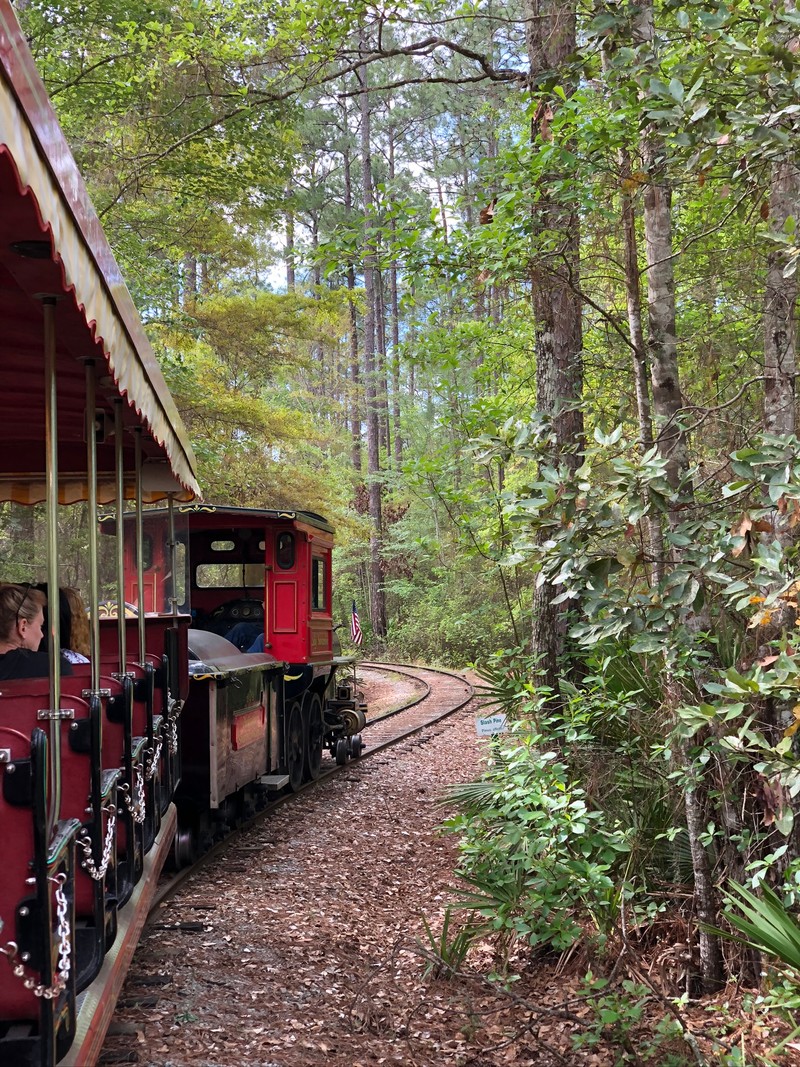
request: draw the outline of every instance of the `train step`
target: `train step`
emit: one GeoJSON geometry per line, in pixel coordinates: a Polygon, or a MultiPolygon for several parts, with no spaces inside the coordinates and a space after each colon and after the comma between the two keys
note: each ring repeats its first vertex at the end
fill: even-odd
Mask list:
{"type": "Polygon", "coordinates": [[[257,780],[259,785],[269,790],[273,790],[277,791],[289,784],[290,779],[288,774],[275,774],[271,775],[263,775],[257,780]]]}

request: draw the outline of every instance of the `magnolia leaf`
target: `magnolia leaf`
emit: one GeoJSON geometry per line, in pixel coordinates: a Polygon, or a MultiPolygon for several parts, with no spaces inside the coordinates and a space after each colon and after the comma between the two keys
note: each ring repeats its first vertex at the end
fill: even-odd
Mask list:
{"type": "Polygon", "coordinates": [[[750,486],[750,481],[742,479],[737,481],[726,484],[722,488],[722,495],[726,498],[739,494],[750,486]]]}
{"type": "Polygon", "coordinates": [[[776,816],[774,825],[781,834],[788,837],[792,830],[794,822],[794,815],[791,807],[787,805],[776,816]]]}

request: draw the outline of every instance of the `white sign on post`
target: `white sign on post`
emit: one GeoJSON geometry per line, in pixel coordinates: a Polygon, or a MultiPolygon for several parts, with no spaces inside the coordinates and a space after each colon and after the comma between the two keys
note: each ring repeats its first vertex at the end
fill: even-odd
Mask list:
{"type": "Polygon", "coordinates": [[[488,737],[507,732],[507,718],[505,713],[498,713],[493,715],[476,718],[476,732],[478,737],[488,737]]]}

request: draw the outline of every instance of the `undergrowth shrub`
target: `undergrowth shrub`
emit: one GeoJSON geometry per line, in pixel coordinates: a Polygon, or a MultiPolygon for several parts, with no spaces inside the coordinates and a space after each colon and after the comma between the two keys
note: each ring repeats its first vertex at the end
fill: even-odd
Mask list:
{"type": "Polygon", "coordinates": [[[498,936],[499,945],[518,939],[563,950],[592,929],[594,940],[602,946],[618,921],[624,903],[639,922],[659,912],[661,904],[647,894],[650,885],[681,880],[691,869],[691,858],[667,764],[662,753],[664,726],[659,688],[649,678],[640,659],[621,646],[610,643],[597,647],[579,687],[563,684],[559,706],[533,684],[533,662],[523,650],[511,649],[490,658],[478,671],[482,679],[480,695],[488,711],[505,711],[511,732],[493,739],[488,767],[479,782],[454,788],[449,797],[460,810],[444,825],[460,835],[462,905],[475,911],[498,936]]]}
{"type": "Polygon", "coordinates": [[[519,723],[508,741],[496,744],[493,762],[480,782],[455,788],[449,797],[458,803],[460,811],[445,823],[446,828],[459,834],[461,859],[457,871],[463,883],[461,903],[481,916],[489,930],[497,934],[502,946],[518,939],[563,950],[583,935],[582,921],[590,917],[599,936],[604,938],[615,921],[619,901],[616,887],[629,846],[623,829],[587,804],[585,792],[572,778],[567,765],[547,743],[544,734],[524,723],[519,723]]]}

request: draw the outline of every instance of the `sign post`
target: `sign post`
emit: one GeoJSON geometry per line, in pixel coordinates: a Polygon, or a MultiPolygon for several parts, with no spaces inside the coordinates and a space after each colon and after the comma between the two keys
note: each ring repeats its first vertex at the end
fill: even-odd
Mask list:
{"type": "Polygon", "coordinates": [[[493,737],[503,733],[507,732],[507,717],[505,713],[497,713],[493,715],[478,717],[476,719],[476,733],[478,737],[493,737]]]}

